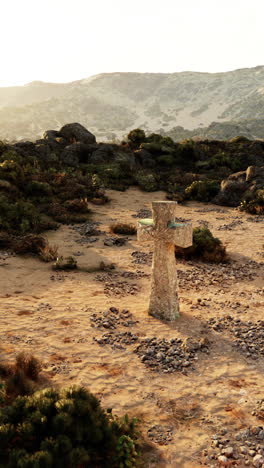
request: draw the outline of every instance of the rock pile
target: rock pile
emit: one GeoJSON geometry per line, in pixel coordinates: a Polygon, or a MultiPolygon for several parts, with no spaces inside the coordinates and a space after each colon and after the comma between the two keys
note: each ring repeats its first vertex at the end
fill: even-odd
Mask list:
{"type": "Polygon", "coordinates": [[[173,440],[174,429],[172,426],[168,426],[157,425],[150,427],[147,432],[147,434],[148,438],[152,440],[154,442],[159,445],[166,445],[173,440]]]}
{"type": "Polygon", "coordinates": [[[126,244],[126,243],[128,239],[124,237],[108,237],[104,239],[104,245],[107,246],[115,246],[120,247],[126,244]]]}
{"type": "Polygon", "coordinates": [[[209,352],[209,341],[202,339],[195,342],[194,340],[184,343],[182,339],[175,339],[167,340],[154,337],[142,340],[135,350],[135,353],[140,357],[141,361],[144,365],[152,370],[165,373],[171,373],[177,371],[186,372],[187,368],[193,369],[194,362],[198,360],[198,350],[207,353],[209,352]]]}
{"type": "Polygon", "coordinates": [[[218,319],[212,318],[208,320],[207,324],[215,331],[220,332],[227,330],[233,335],[233,339],[234,341],[233,346],[241,353],[246,355],[246,357],[256,359],[261,356],[264,356],[264,320],[259,320],[255,323],[251,321],[244,322],[237,318],[235,320],[232,316],[228,315],[218,319]]]}
{"type": "Polygon", "coordinates": [[[217,228],[219,230],[232,230],[236,227],[244,223],[243,222],[242,220],[233,220],[231,223],[222,225],[217,228]]]}
{"type": "Polygon", "coordinates": [[[208,466],[246,466],[258,468],[262,468],[264,464],[264,431],[262,426],[255,426],[240,430],[237,434],[232,433],[228,434],[226,429],[224,429],[219,433],[212,436],[212,447],[204,451],[208,466]]]}
{"type": "Polygon", "coordinates": [[[143,252],[139,251],[133,251],[131,255],[133,258],[132,262],[135,264],[143,264],[151,266],[152,262],[152,256],[153,256],[152,252],[148,253],[143,252]]]}
{"type": "Polygon", "coordinates": [[[114,307],[110,307],[108,310],[98,313],[93,313],[90,318],[91,326],[96,328],[115,329],[119,326],[130,327],[138,323],[138,321],[134,319],[133,314],[126,309],[120,310],[114,307]]]}
{"type": "Polygon", "coordinates": [[[111,345],[113,350],[114,349],[124,350],[127,348],[123,345],[131,345],[138,341],[139,337],[131,332],[121,332],[117,333],[113,332],[108,332],[110,333],[105,333],[99,338],[93,337],[93,340],[100,345],[111,345]]]}
{"type": "Polygon", "coordinates": [[[191,262],[187,262],[185,263],[191,267],[189,270],[181,270],[178,263],[178,270],[179,284],[181,289],[187,289],[194,288],[198,291],[206,287],[215,285],[216,286],[226,286],[233,282],[239,282],[245,280],[254,280],[257,276],[257,269],[262,268],[263,263],[250,260],[243,263],[233,263],[213,265],[214,264],[202,264],[191,262]]]}
{"type": "Polygon", "coordinates": [[[152,213],[151,210],[150,210],[146,208],[141,208],[143,209],[140,209],[137,213],[132,215],[133,218],[144,219],[150,218],[152,217],[152,213]]]}

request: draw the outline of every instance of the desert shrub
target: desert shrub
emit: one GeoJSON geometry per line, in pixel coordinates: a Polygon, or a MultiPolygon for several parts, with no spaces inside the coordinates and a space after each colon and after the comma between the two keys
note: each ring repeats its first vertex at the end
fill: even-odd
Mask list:
{"type": "Polygon", "coordinates": [[[41,362],[35,357],[29,353],[22,352],[16,356],[16,368],[19,369],[24,372],[25,375],[30,379],[37,382],[42,366],[41,362]]]}
{"type": "Polygon", "coordinates": [[[72,200],[67,200],[64,204],[65,208],[69,211],[71,212],[82,213],[87,213],[90,211],[88,207],[87,199],[74,199],[72,200]]]}
{"type": "Polygon", "coordinates": [[[2,382],[1,385],[4,386],[2,397],[3,402],[10,401],[19,395],[28,395],[33,393],[36,389],[38,380],[39,380],[39,375],[41,371],[42,365],[38,359],[31,354],[22,352],[16,358],[16,362],[13,364],[9,364],[1,363],[0,368],[0,377],[2,382]]]}
{"type": "Polygon", "coordinates": [[[255,215],[263,215],[264,213],[264,190],[257,190],[255,194],[253,200],[248,200],[250,201],[244,200],[242,201],[239,208],[242,211],[255,215]]]}
{"type": "Polygon", "coordinates": [[[110,231],[116,234],[133,235],[137,233],[137,229],[135,225],[131,224],[121,223],[115,223],[110,226],[110,231]]]}
{"type": "Polygon", "coordinates": [[[22,255],[23,254],[34,254],[38,255],[40,259],[46,262],[53,261],[57,259],[58,255],[58,246],[50,246],[47,239],[41,236],[32,234],[27,235],[20,238],[16,238],[13,242],[12,245],[13,250],[18,254],[22,255]]]}
{"type": "Polygon", "coordinates": [[[227,153],[223,152],[219,152],[212,156],[208,162],[209,168],[216,169],[220,167],[226,167],[230,169],[230,170],[234,172],[239,170],[241,166],[241,164],[238,158],[231,154],[231,155],[227,153]]]}
{"type": "Polygon", "coordinates": [[[12,245],[12,237],[6,232],[1,232],[0,230],[0,249],[7,249],[11,247],[12,245]]]}
{"type": "Polygon", "coordinates": [[[157,158],[156,160],[160,165],[165,166],[173,166],[171,165],[175,164],[175,160],[173,156],[171,155],[162,155],[158,157],[157,158]]]}
{"type": "Polygon", "coordinates": [[[43,196],[50,197],[52,194],[52,190],[49,184],[44,182],[41,182],[33,180],[26,185],[25,190],[26,195],[30,197],[39,197],[43,196]]]}
{"type": "Polygon", "coordinates": [[[1,163],[0,164],[0,179],[4,179],[9,181],[15,184],[16,185],[20,185],[24,180],[24,173],[22,168],[16,161],[10,160],[6,160],[1,163]]]}
{"type": "Polygon", "coordinates": [[[84,213],[85,212],[78,213],[69,210],[68,207],[57,202],[51,202],[53,203],[49,204],[46,211],[48,215],[52,217],[56,222],[64,224],[78,223],[82,223],[86,221],[89,213],[88,212],[84,213]]]}
{"type": "Polygon", "coordinates": [[[201,201],[207,202],[211,200],[216,196],[220,189],[220,185],[217,181],[211,180],[207,180],[203,181],[199,180],[195,181],[185,189],[185,192],[186,198],[201,201]]]}
{"type": "Polygon", "coordinates": [[[140,146],[140,144],[144,142],[146,138],[146,136],[144,130],[140,129],[133,129],[135,130],[131,130],[127,136],[128,141],[131,147],[136,148],[140,146]]]}
{"type": "Polygon", "coordinates": [[[27,235],[16,239],[15,239],[13,243],[13,247],[14,251],[18,254],[23,254],[30,253],[37,254],[41,251],[40,250],[44,249],[47,244],[47,240],[43,237],[38,235],[30,234],[27,235]]]}
{"type": "Polygon", "coordinates": [[[77,269],[77,261],[71,256],[65,258],[65,260],[63,256],[59,256],[56,261],[53,265],[52,268],[54,270],[73,270],[77,269]]]}
{"type": "Polygon", "coordinates": [[[97,176],[99,179],[101,184],[105,187],[110,189],[123,191],[127,189],[131,184],[133,180],[130,169],[127,163],[118,163],[104,164],[97,168],[97,172],[98,172],[97,176]]]}
{"type": "Polygon", "coordinates": [[[143,191],[152,192],[158,190],[158,184],[155,175],[151,173],[146,173],[138,171],[134,176],[135,181],[143,191]]]}
{"type": "Polygon", "coordinates": [[[56,260],[58,257],[58,246],[55,245],[51,246],[49,244],[45,244],[47,245],[39,251],[38,255],[41,260],[45,262],[50,262],[56,260]]]}
{"type": "Polygon", "coordinates": [[[0,229],[10,231],[21,233],[25,233],[30,231],[37,232],[40,220],[40,215],[36,207],[32,203],[21,200],[14,202],[10,200],[4,195],[0,195],[0,229]]]}
{"type": "Polygon", "coordinates": [[[177,258],[192,259],[198,259],[207,262],[217,263],[226,262],[227,260],[226,250],[221,241],[217,238],[215,238],[209,229],[204,227],[198,227],[193,229],[193,245],[187,248],[175,247],[175,253],[177,258]]]}
{"type": "Polygon", "coordinates": [[[8,406],[3,407],[0,416],[0,455],[1,463],[7,468],[17,467],[26,468],[66,468],[91,467],[104,468],[135,467],[137,454],[135,448],[137,435],[136,430],[136,421],[126,418],[125,422],[102,409],[99,400],[86,389],[79,387],[60,390],[46,389],[29,396],[21,396],[17,398],[8,406]]]}

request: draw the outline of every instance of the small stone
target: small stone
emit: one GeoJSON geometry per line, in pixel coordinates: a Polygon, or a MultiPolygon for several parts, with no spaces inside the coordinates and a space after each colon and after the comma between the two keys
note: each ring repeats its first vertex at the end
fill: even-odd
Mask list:
{"type": "Polygon", "coordinates": [[[233,456],[234,451],[233,447],[230,447],[230,446],[226,448],[221,452],[229,458],[233,456]]]}
{"type": "Polygon", "coordinates": [[[256,451],[251,449],[251,450],[248,451],[249,455],[252,457],[254,457],[256,455],[256,451]]]}
{"type": "Polygon", "coordinates": [[[218,457],[218,461],[222,464],[224,464],[228,462],[228,458],[225,456],[224,455],[221,455],[218,457]]]}
{"type": "Polygon", "coordinates": [[[262,455],[258,454],[254,457],[253,462],[253,466],[257,468],[261,468],[264,463],[264,457],[262,455]]]}
{"type": "Polygon", "coordinates": [[[247,454],[247,447],[243,446],[240,447],[240,452],[243,454],[247,454]]]}

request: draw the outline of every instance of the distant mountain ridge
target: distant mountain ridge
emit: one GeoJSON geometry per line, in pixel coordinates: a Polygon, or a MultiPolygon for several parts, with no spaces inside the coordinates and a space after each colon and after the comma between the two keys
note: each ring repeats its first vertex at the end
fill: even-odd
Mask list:
{"type": "Polygon", "coordinates": [[[36,81],[23,86],[0,88],[0,139],[34,139],[39,136],[48,128],[56,129],[69,122],[80,122],[101,139],[121,138],[133,128],[142,128],[148,132],[157,132],[174,135],[181,134],[206,137],[212,135],[216,138],[226,138],[242,134],[250,138],[264,138],[264,65],[253,68],[241,69],[229,72],[219,73],[182,72],[169,74],[157,73],[105,73],[69,83],[57,84],[36,81]]]}

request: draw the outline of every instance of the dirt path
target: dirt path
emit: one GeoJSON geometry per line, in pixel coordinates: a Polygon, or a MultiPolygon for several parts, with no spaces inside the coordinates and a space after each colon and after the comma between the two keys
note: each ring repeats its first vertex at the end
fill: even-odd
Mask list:
{"type": "MultiPolygon", "coordinates": [[[[133,217],[140,209],[149,208],[152,200],[165,199],[164,192],[145,193],[132,188],[123,193],[108,191],[112,202],[104,206],[95,206],[93,220],[100,223],[98,227],[102,232],[93,243],[87,243],[85,237],[69,226],[63,226],[58,231],[48,234],[50,242],[57,244],[61,255],[75,255],[79,266],[94,267],[102,261],[116,264],[116,269],[110,272],[52,272],[50,266],[35,259],[10,256],[3,260],[4,254],[0,252],[1,341],[0,345],[1,359],[12,359],[21,350],[30,351],[43,361],[53,383],[61,385],[82,384],[99,396],[104,407],[112,407],[117,414],[128,413],[139,417],[144,435],[154,448],[148,452],[146,467],[166,467],[189,468],[201,466],[217,466],[220,462],[203,454],[203,449],[209,449],[209,456],[219,457],[227,445],[236,448],[235,435],[242,429],[263,424],[254,413],[258,400],[263,399],[264,375],[264,344],[256,334],[259,330],[247,331],[248,340],[258,345],[249,358],[247,349],[234,347],[237,320],[247,323],[263,319],[264,300],[263,275],[263,222],[253,222],[250,216],[229,208],[193,203],[179,207],[179,217],[192,219],[194,224],[207,223],[212,232],[224,242],[232,259],[231,265],[213,266],[196,263],[178,263],[181,301],[181,318],[173,324],[165,324],[147,315],[147,310],[150,281],[151,244],[138,245],[135,236],[131,236],[123,247],[104,246],[104,239],[109,236],[109,225],[114,221],[137,222],[133,217]],[[142,340],[153,337],[169,340],[176,339],[209,340],[208,348],[197,352],[196,359],[181,372],[155,372],[134,351],[142,340]],[[128,320],[116,320],[115,328],[96,328],[93,313],[98,318],[112,306],[121,311],[125,309],[132,313],[131,326],[123,325],[128,320]],[[121,340],[125,338],[133,343],[98,344],[93,338],[101,339],[103,333],[114,333],[105,340],[111,343],[118,332],[121,340]],[[217,320],[226,315],[231,316],[230,326],[223,326],[221,331],[217,331],[218,323],[209,322],[213,318],[217,320]],[[211,452],[212,437],[216,440],[221,431],[225,440],[215,452],[211,452]],[[129,332],[137,337],[137,341],[132,342],[129,332]],[[142,252],[148,255],[136,254],[132,252],[142,252]]],[[[248,436],[249,442],[256,445],[255,454],[264,446],[264,441],[257,442],[248,436]]],[[[244,460],[250,459],[250,464],[241,466],[252,466],[253,455],[244,454],[244,460]]]]}

